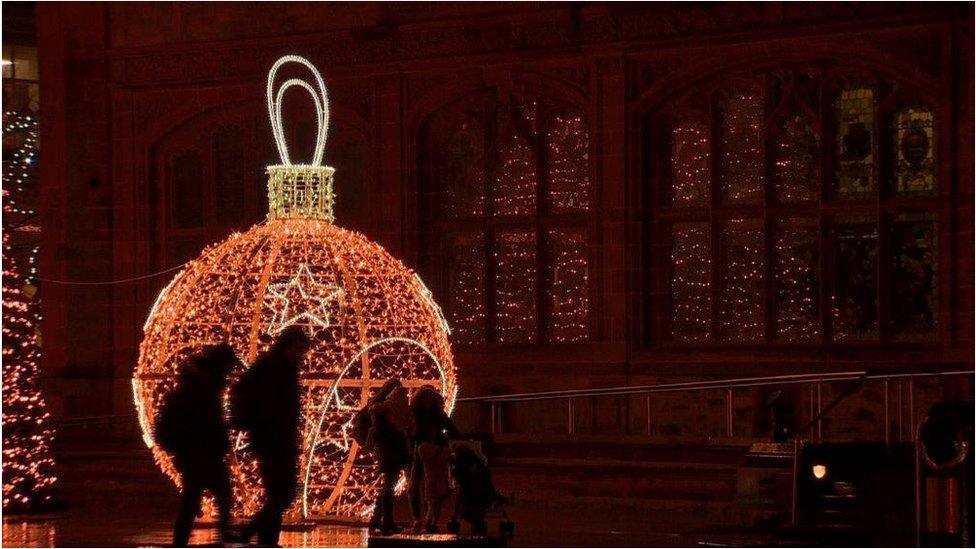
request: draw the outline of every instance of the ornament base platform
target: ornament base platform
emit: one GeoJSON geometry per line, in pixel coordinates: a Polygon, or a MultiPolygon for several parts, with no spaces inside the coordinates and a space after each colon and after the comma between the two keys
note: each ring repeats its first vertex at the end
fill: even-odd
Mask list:
{"type": "Polygon", "coordinates": [[[412,547],[507,547],[507,540],[500,537],[467,535],[446,533],[440,534],[414,534],[403,533],[388,536],[370,535],[367,542],[367,547],[383,548],[412,547]]]}

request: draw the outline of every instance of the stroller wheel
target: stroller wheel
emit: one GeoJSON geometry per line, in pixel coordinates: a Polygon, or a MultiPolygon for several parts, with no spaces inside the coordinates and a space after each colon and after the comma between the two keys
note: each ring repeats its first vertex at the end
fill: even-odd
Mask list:
{"type": "Polygon", "coordinates": [[[500,536],[504,539],[509,539],[513,536],[514,532],[515,526],[514,522],[507,520],[500,522],[499,528],[500,536]]]}
{"type": "Polygon", "coordinates": [[[456,535],[460,532],[461,528],[460,522],[455,518],[453,518],[447,522],[446,527],[449,532],[456,535]]]}

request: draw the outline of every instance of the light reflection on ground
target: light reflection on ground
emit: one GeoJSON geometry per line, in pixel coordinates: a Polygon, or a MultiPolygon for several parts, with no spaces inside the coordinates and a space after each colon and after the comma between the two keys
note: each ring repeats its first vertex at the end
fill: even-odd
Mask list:
{"type": "Polygon", "coordinates": [[[52,521],[46,521],[40,522],[19,520],[15,519],[3,519],[2,542],[3,547],[51,547],[55,545],[56,539],[56,524],[52,521]]]}
{"type": "MultiPolygon", "coordinates": [[[[318,525],[311,529],[301,530],[284,530],[280,535],[279,544],[285,547],[365,547],[367,539],[366,529],[356,527],[332,525],[318,525]]],[[[201,529],[197,528],[191,536],[191,545],[215,545],[217,533],[216,529],[201,529]]],[[[158,537],[144,540],[146,545],[158,546],[168,544],[170,540],[170,532],[162,532],[158,537]]]]}
{"type": "MultiPolygon", "coordinates": [[[[365,528],[333,525],[319,525],[310,529],[302,530],[284,530],[278,542],[284,547],[366,547],[367,535],[365,528]]],[[[55,518],[48,520],[22,520],[5,518],[3,524],[2,547],[46,547],[65,546],[64,541],[58,541],[58,525],[63,519],[55,518]]],[[[136,547],[158,547],[171,545],[171,531],[167,529],[159,529],[127,538],[122,542],[126,545],[136,547]]],[[[217,530],[210,528],[196,528],[191,535],[190,546],[215,546],[217,530]]],[[[66,540],[69,546],[73,544],[71,540],[66,540]]]]}

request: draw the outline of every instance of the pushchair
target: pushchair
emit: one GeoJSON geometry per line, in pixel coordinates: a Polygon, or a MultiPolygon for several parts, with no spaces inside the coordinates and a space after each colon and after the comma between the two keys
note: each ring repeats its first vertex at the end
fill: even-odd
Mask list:
{"type": "Polygon", "coordinates": [[[497,492],[493,482],[491,472],[484,457],[469,444],[462,442],[453,444],[453,457],[451,467],[452,479],[457,488],[457,494],[453,516],[448,522],[447,529],[454,534],[460,533],[462,519],[469,524],[472,535],[483,536],[488,535],[488,518],[496,516],[500,518],[499,535],[502,539],[510,539],[514,533],[514,524],[507,515],[505,506],[510,500],[497,492]]]}

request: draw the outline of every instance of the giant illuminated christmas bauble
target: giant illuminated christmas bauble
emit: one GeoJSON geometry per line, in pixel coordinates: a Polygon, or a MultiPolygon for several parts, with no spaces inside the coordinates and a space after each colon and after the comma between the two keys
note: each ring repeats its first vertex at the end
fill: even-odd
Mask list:
{"type": "MultiPolygon", "coordinates": [[[[177,369],[183,360],[202,345],[226,341],[232,345],[245,365],[270,346],[276,334],[290,325],[303,325],[314,343],[302,366],[303,403],[302,452],[299,493],[291,518],[362,518],[375,497],[379,475],[372,456],[351,439],[350,422],[354,414],[387,379],[397,376],[410,391],[429,383],[438,388],[451,406],[457,391],[446,321],[420,278],[381,247],[360,234],[332,224],[332,168],[320,165],[328,119],[327,97],[321,77],[306,60],[291,56],[280,59],[269,75],[269,111],[283,164],[269,167],[269,216],[263,223],[204,250],[200,257],[190,263],[162,290],[150,312],[133,381],[134,398],[145,439],[163,470],[179,484],[170,456],[152,444],[154,418],[165,395],[175,386],[177,369]],[[312,165],[291,165],[281,132],[280,105],[284,89],[297,85],[310,92],[318,107],[320,132],[312,165]],[[315,74],[319,94],[304,80],[287,80],[275,96],[272,91],[275,73],[284,62],[301,62],[315,74]]],[[[236,515],[247,516],[261,505],[260,479],[245,436],[235,432],[231,460],[236,515]]]]}

